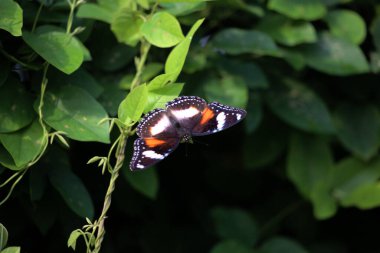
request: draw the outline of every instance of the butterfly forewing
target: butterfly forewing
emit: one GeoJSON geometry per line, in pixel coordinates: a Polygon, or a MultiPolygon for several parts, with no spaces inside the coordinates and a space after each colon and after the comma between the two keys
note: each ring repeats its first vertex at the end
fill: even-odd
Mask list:
{"type": "Polygon", "coordinates": [[[168,114],[177,122],[181,127],[190,131],[197,123],[201,117],[203,111],[207,106],[206,101],[201,98],[194,96],[187,96],[185,97],[180,97],[171,101],[166,104],[168,114]]]}
{"type": "Polygon", "coordinates": [[[168,116],[166,111],[163,109],[155,109],[144,116],[144,117],[139,124],[137,128],[137,135],[143,138],[153,137],[158,138],[173,138],[178,137],[176,130],[172,124],[168,116]]]}
{"type": "Polygon", "coordinates": [[[197,136],[207,135],[210,134],[221,131],[230,127],[236,124],[242,120],[246,115],[246,111],[241,109],[228,106],[221,104],[217,102],[212,102],[214,103],[210,103],[204,111],[200,120],[194,127],[192,131],[192,135],[197,136]]]}

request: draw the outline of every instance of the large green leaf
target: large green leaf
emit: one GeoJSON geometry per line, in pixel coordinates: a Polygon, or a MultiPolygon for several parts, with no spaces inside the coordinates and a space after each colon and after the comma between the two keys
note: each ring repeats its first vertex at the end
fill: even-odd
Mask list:
{"type": "Polygon", "coordinates": [[[3,29],[9,32],[14,36],[19,36],[23,35],[21,30],[23,25],[23,11],[21,7],[20,7],[18,3],[12,0],[1,0],[0,3],[0,29],[3,29]]]}
{"type": "Polygon", "coordinates": [[[111,25],[111,29],[119,42],[124,43],[131,46],[135,46],[139,41],[142,35],[140,31],[140,28],[143,23],[140,13],[131,11],[128,6],[124,8],[119,10],[114,16],[111,25]]]}
{"type": "Polygon", "coordinates": [[[123,170],[125,178],[132,188],[139,192],[145,196],[151,199],[155,199],[157,195],[159,187],[159,182],[158,175],[154,167],[146,170],[137,171],[133,172],[126,168],[126,169],[123,170]]]}
{"type": "Polygon", "coordinates": [[[311,43],[317,41],[317,35],[314,27],[311,23],[307,22],[299,21],[294,21],[290,19],[280,15],[269,15],[262,19],[257,28],[258,29],[268,34],[278,42],[287,46],[293,46],[304,43],[311,43]]]}
{"type": "Polygon", "coordinates": [[[28,45],[38,54],[48,62],[66,74],[70,74],[80,67],[83,61],[84,56],[81,43],[73,36],[63,32],[58,28],[56,29],[49,26],[41,26],[43,27],[38,27],[34,33],[24,31],[23,38],[28,45]]]}
{"type": "Polygon", "coordinates": [[[340,200],[343,205],[351,205],[350,201],[346,202],[346,199],[350,200],[352,194],[358,189],[360,193],[360,187],[366,187],[366,185],[371,185],[377,183],[380,176],[380,158],[378,157],[370,162],[364,162],[352,157],[350,157],[341,161],[334,166],[334,171],[332,180],[334,188],[333,194],[336,199],[340,200]]]}
{"type": "MultiPolygon", "coordinates": [[[[184,84],[174,83],[172,83],[157,89],[149,90],[148,94],[148,100],[146,106],[144,110],[144,114],[156,108],[164,108],[166,103],[178,97],[181,92],[183,88],[184,84]]],[[[149,89],[149,85],[148,88],[149,89]]]]}
{"type": "Polygon", "coordinates": [[[329,194],[332,183],[333,167],[333,161],[331,152],[327,143],[321,137],[307,136],[299,134],[293,134],[290,142],[290,146],[287,161],[287,173],[289,178],[297,187],[300,192],[307,198],[311,200],[314,206],[314,212],[316,217],[321,219],[331,217],[336,211],[336,205],[332,198],[329,194]]]}
{"type": "Polygon", "coordinates": [[[105,22],[110,24],[111,23],[113,18],[112,16],[112,12],[106,8],[100,5],[91,3],[87,3],[80,5],[77,12],[77,16],[81,18],[88,18],[97,20],[105,22]]]}
{"type": "Polygon", "coordinates": [[[308,251],[301,245],[297,242],[293,240],[287,238],[281,237],[274,237],[264,242],[264,243],[260,249],[260,252],[265,253],[307,253],[308,251]]]}
{"type": "Polygon", "coordinates": [[[6,228],[0,223],[0,251],[1,253],[2,249],[4,249],[7,244],[8,238],[8,232],[6,228]]]}
{"type": "Polygon", "coordinates": [[[369,65],[363,53],[359,47],[343,39],[332,36],[326,33],[324,33],[319,36],[317,43],[310,45],[304,46],[302,50],[307,64],[311,67],[322,72],[333,75],[344,76],[369,72],[369,65]]]}
{"type": "Polygon", "coordinates": [[[144,84],[143,84],[133,89],[127,96],[120,104],[118,111],[118,116],[121,121],[126,124],[128,124],[132,122],[135,122],[139,120],[143,112],[148,100],[148,90],[146,85],[144,84]]]}
{"type": "Polygon", "coordinates": [[[206,97],[208,101],[217,101],[221,103],[237,107],[244,108],[246,107],[248,100],[248,88],[245,83],[243,79],[238,76],[233,76],[226,74],[221,79],[217,78],[212,78],[206,81],[203,87],[206,97]]]}
{"type": "Polygon", "coordinates": [[[0,86],[0,133],[4,133],[11,132],[18,130],[26,126],[31,123],[33,119],[36,115],[33,113],[32,100],[30,94],[26,92],[23,86],[14,78],[9,78],[4,85],[0,86]]]}
{"type": "Polygon", "coordinates": [[[175,17],[170,14],[166,12],[158,12],[145,22],[141,27],[141,32],[148,42],[158,47],[167,48],[165,47],[170,47],[174,46],[183,40],[184,36],[182,32],[181,27],[178,21],[175,17]]]}
{"type": "Polygon", "coordinates": [[[106,122],[100,125],[99,123],[102,119],[107,118],[107,114],[104,108],[89,94],[80,88],[73,86],[62,86],[60,89],[46,93],[45,102],[43,109],[44,120],[52,127],[57,130],[62,131],[70,138],[81,141],[97,141],[107,143],[109,142],[109,124],[106,122]]]}
{"type": "Polygon", "coordinates": [[[361,209],[368,209],[378,207],[380,206],[380,182],[375,183],[363,184],[359,186],[351,192],[348,196],[343,199],[342,200],[342,205],[347,206],[355,206],[361,209]]]}
{"type": "Polygon", "coordinates": [[[234,76],[238,76],[242,78],[245,82],[246,86],[252,89],[266,88],[269,86],[269,82],[265,74],[259,65],[249,61],[243,61],[235,60],[227,58],[225,59],[223,58],[214,63],[223,70],[229,73],[234,76]]]}
{"type": "Polygon", "coordinates": [[[355,12],[348,10],[338,10],[329,12],[325,19],[330,29],[331,34],[351,42],[355,44],[361,44],[364,40],[366,36],[366,26],[365,22],[360,15],[355,12]]]}
{"type": "Polygon", "coordinates": [[[210,252],[211,253],[254,253],[254,251],[245,245],[239,242],[232,240],[224,240],[213,246],[213,247],[210,252]]]}
{"type": "Polygon", "coordinates": [[[50,160],[47,161],[48,165],[50,165],[49,170],[49,179],[53,186],[60,194],[70,209],[78,215],[82,217],[92,219],[94,215],[94,208],[92,200],[90,195],[85,186],[80,178],[71,171],[69,162],[67,157],[65,153],[60,150],[56,149],[47,154],[50,160]]]}
{"type": "Polygon", "coordinates": [[[244,211],[240,209],[235,209],[223,208],[220,207],[212,209],[211,214],[213,219],[216,232],[221,238],[226,239],[232,239],[240,242],[248,246],[253,246],[258,238],[258,229],[253,219],[249,214],[244,211]]]}
{"type": "Polygon", "coordinates": [[[338,107],[334,115],[336,130],[337,128],[337,135],[342,144],[355,155],[365,160],[368,160],[376,154],[380,145],[379,138],[380,140],[380,123],[379,114],[375,106],[365,106],[345,104],[338,107]]]}
{"type": "Polygon", "coordinates": [[[35,159],[41,152],[47,141],[47,136],[44,132],[38,120],[35,120],[31,125],[16,132],[0,134],[0,141],[7,150],[11,155],[17,167],[21,167],[27,164],[35,159]]]}
{"type": "Polygon", "coordinates": [[[171,82],[174,82],[177,78],[182,69],[185,62],[188,51],[193,37],[195,33],[201,25],[203,23],[204,19],[200,19],[195,22],[186,36],[184,40],[175,47],[173,48],[168,57],[165,63],[165,74],[172,75],[173,75],[171,78],[171,82]]]}
{"type": "Polygon", "coordinates": [[[272,10],[276,11],[289,17],[295,19],[315,20],[320,18],[324,16],[327,12],[326,8],[321,1],[317,0],[289,0],[285,1],[281,0],[270,0],[268,3],[268,8],[272,10]]]}
{"type": "Polygon", "coordinates": [[[8,247],[4,249],[0,252],[3,253],[19,253],[21,252],[21,248],[19,247],[8,247]]]}
{"type": "Polygon", "coordinates": [[[284,85],[278,85],[273,87],[268,93],[266,100],[273,112],[279,117],[291,125],[305,131],[316,133],[321,133],[325,134],[332,133],[335,131],[330,114],[322,99],[305,85],[290,80],[286,80],[284,85]]]}
{"type": "Polygon", "coordinates": [[[236,28],[229,28],[221,31],[215,35],[212,41],[213,45],[218,49],[229,54],[236,55],[244,53],[250,53],[260,55],[264,55],[279,56],[280,52],[278,48],[270,36],[262,32],[254,30],[244,30],[236,28]]]}

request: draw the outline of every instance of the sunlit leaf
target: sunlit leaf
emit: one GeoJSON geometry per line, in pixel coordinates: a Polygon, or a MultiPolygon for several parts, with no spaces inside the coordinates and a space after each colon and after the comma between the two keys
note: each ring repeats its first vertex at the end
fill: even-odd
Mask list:
{"type": "Polygon", "coordinates": [[[21,30],[23,25],[23,11],[21,7],[20,7],[18,3],[12,0],[1,0],[0,3],[0,29],[4,29],[10,33],[14,36],[19,36],[23,35],[21,30]]]}
{"type": "Polygon", "coordinates": [[[120,120],[126,124],[128,124],[132,122],[135,122],[139,120],[142,114],[147,103],[148,95],[148,90],[145,84],[142,84],[133,89],[121,103],[118,110],[118,116],[120,120]]]}

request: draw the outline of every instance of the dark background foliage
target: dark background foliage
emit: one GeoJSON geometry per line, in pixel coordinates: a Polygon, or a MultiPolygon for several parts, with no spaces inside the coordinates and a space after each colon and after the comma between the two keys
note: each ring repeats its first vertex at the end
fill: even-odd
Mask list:
{"type": "MultiPolygon", "coordinates": [[[[153,168],[138,172],[129,171],[128,164],[132,151],[133,138],[128,140],[125,162],[113,196],[111,208],[106,220],[106,235],[102,252],[123,252],[300,253],[369,253],[380,252],[378,240],[380,193],[380,159],[378,154],[380,142],[379,96],[380,4],[374,0],[221,0],[217,1],[163,1],[154,9],[171,13],[180,23],[185,35],[198,19],[207,18],[195,34],[178,82],[185,83],[181,94],[201,96],[210,102],[215,100],[228,105],[246,108],[248,115],[242,123],[221,133],[196,139],[194,144],[183,144],[170,156],[153,168]]],[[[97,218],[102,206],[110,175],[86,161],[95,156],[106,156],[110,147],[109,140],[114,141],[118,134],[115,127],[109,138],[106,125],[97,125],[98,121],[107,116],[116,117],[120,103],[128,93],[135,73],[134,57],[139,56],[140,22],[136,13],[148,13],[155,3],[147,1],[90,1],[79,6],[72,22],[75,39],[65,38],[70,5],[63,1],[2,0],[0,7],[0,174],[3,183],[14,173],[25,172],[9,198],[0,208],[0,222],[9,230],[8,246],[21,246],[21,252],[68,252],[67,239],[72,231],[83,226],[85,217],[97,218]],[[57,141],[43,149],[47,139],[38,123],[41,81],[48,78],[43,108],[43,120],[57,141]],[[41,66],[45,60],[52,65],[44,77],[41,66]],[[40,7],[41,13],[34,33],[33,23],[40,7]],[[8,23],[2,16],[10,15],[15,22],[8,23]],[[89,117],[89,122],[83,125],[83,117],[89,117]],[[56,99],[66,105],[64,111],[56,99]],[[47,30],[52,37],[43,38],[47,30]],[[71,147],[65,148],[65,139],[71,147]]],[[[173,45],[151,47],[141,80],[146,83],[164,71],[164,63],[173,45]]],[[[180,85],[158,94],[168,100],[177,96],[181,89],[180,85]]],[[[0,197],[5,198],[11,185],[0,188],[0,197]]],[[[78,239],[76,251],[85,252],[84,243],[78,239]]],[[[145,32],[146,39],[154,45],[145,32]]]]}

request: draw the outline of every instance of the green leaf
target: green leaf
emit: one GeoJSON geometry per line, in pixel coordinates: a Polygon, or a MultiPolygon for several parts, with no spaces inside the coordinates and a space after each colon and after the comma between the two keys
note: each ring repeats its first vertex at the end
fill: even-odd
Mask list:
{"type": "Polygon", "coordinates": [[[126,124],[128,124],[132,122],[137,122],[140,118],[142,114],[147,103],[148,95],[148,90],[146,84],[141,84],[143,85],[138,86],[131,91],[127,96],[120,104],[118,111],[118,116],[121,121],[126,124]]]}
{"type": "Polygon", "coordinates": [[[75,251],[77,239],[81,236],[81,232],[77,230],[73,230],[75,231],[72,231],[67,242],[67,247],[71,248],[75,251]]]}
{"type": "Polygon", "coordinates": [[[26,126],[32,122],[34,117],[37,116],[33,112],[33,101],[29,93],[27,93],[22,85],[13,77],[8,79],[4,85],[0,86],[0,133],[4,133],[16,131],[26,126]]]}
{"type": "Polygon", "coordinates": [[[342,200],[342,205],[346,206],[355,206],[361,209],[369,209],[374,208],[380,206],[380,182],[375,183],[363,184],[359,186],[354,190],[348,196],[343,199],[342,200]]]}
{"type": "Polygon", "coordinates": [[[129,7],[120,9],[116,14],[115,12],[111,25],[111,29],[114,34],[119,42],[124,43],[131,46],[135,46],[139,41],[142,35],[141,36],[140,28],[143,23],[140,13],[136,12],[132,12],[129,7]]]}
{"type": "Polygon", "coordinates": [[[8,247],[4,249],[0,252],[3,253],[19,253],[21,252],[21,248],[19,247],[8,247]]]}
{"type": "Polygon", "coordinates": [[[192,2],[194,3],[188,2],[184,2],[180,1],[182,2],[164,3],[160,4],[160,6],[164,7],[165,11],[166,11],[173,15],[177,17],[182,16],[183,16],[199,11],[205,8],[206,4],[205,2],[192,2]]]}
{"type": "Polygon", "coordinates": [[[260,252],[271,253],[308,253],[308,251],[301,245],[295,241],[284,237],[275,237],[268,240],[264,243],[260,249],[260,252]]]}
{"type": "Polygon", "coordinates": [[[280,52],[278,48],[274,42],[271,37],[264,33],[259,31],[253,30],[244,30],[236,28],[229,28],[223,30],[216,34],[212,41],[212,43],[216,48],[225,52],[228,54],[237,55],[245,53],[251,53],[262,56],[260,55],[280,56],[280,52]]]}
{"type": "Polygon", "coordinates": [[[379,141],[380,139],[380,123],[379,114],[376,107],[372,106],[365,106],[344,104],[338,107],[334,115],[336,129],[337,135],[343,146],[357,156],[364,160],[368,160],[376,154],[380,145],[379,141]]]}
{"type": "Polygon", "coordinates": [[[269,87],[269,82],[265,74],[260,67],[256,64],[252,62],[235,60],[227,58],[218,59],[218,61],[214,63],[223,70],[234,76],[238,76],[242,78],[245,82],[246,86],[252,89],[267,88],[269,87]]]}
{"type": "Polygon", "coordinates": [[[183,67],[192,39],[195,33],[203,22],[205,20],[203,19],[199,19],[201,20],[197,20],[190,30],[183,41],[173,48],[168,57],[165,63],[165,73],[168,74],[173,75],[172,80],[170,81],[174,82],[177,78],[183,67]]]}
{"type": "Polygon", "coordinates": [[[185,38],[182,32],[181,27],[177,19],[172,15],[166,12],[158,12],[145,22],[141,27],[141,32],[148,42],[158,47],[165,48],[174,46],[181,42],[185,38]]]}
{"type": "Polygon", "coordinates": [[[164,64],[158,63],[153,62],[148,64],[144,67],[143,72],[141,75],[141,80],[142,82],[146,82],[153,78],[154,77],[163,70],[164,66],[162,65],[164,64]]]}
{"type": "Polygon", "coordinates": [[[328,13],[324,20],[326,21],[330,29],[332,35],[344,39],[353,43],[359,45],[363,42],[366,36],[366,26],[365,22],[360,15],[355,12],[348,10],[335,10],[337,11],[332,11],[328,13]]]}
{"type": "Polygon", "coordinates": [[[112,13],[111,11],[104,7],[100,5],[91,3],[87,3],[80,5],[77,12],[77,17],[82,18],[87,18],[102,21],[111,24],[113,18],[112,13]]]}
{"type": "Polygon", "coordinates": [[[16,132],[0,134],[0,141],[7,150],[11,155],[17,167],[22,167],[26,165],[40,155],[47,141],[47,133],[46,136],[38,120],[35,120],[31,125],[16,132]]]}
{"type": "Polygon", "coordinates": [[[344,76],[365,73],[369,71],[369,65],[363,53],[359,47],[343,39],[334,37],[324,32],[319,38],[318,42],[314,44],[305,46],[302,49],[307,65],[315,69],[328,74],[340,76],[344,76]]]}
{"type": "Polygon", "coordinates": [[[6,228],[0,223],[0,252],[4,249],[7,244],[8,238],[8,232],[6,228]]]}
{"type": "Polygon", "coordinates": [[[364,162],[355,158],[351,157],[343,160],[334,166],[334,171],[332,180],[334,188],[333,193],[334,197],[341,201],[344,207],[347,204],[345,199],[350,199],[351,194],[364,185],[368,185],[376,183],[380,177],[380,158],[378,157],[370,162],[364,162]]]}
{"type": "Polygon", "coordinates": [[[245,121],[246,131],[249,134],[254,132],[258,127],[262,120],[263,115],[263,111],[261,98],[258,94],[254,94],[252,95],[251,95],[248,101],[247,109],[247,113],[245,121]]]}
{"type": "Polygon", "coordinates": [[[380,16],[377,16],[373,21],[371,25],[370,29],[371,35],[372,33],[373,42],[377,50],[380,51],[380,16]]]}
{"type": "Polygon", "coordinates": [[[157,194],[159,189],[159,180],[158,175],[155,169],[156,168],[150,168],[150,169],[138,171],[133,172],[128,169],[124,169],[124,174],[125,178],[132,188],[134,189],[143,195],[151,199],[156,199],[157,194]]]}
{"type": "MultiPolygon", "coordinates": [[[[163,87],[152,90],[149,91],[148,96],[147,103],[144,110],[144,114],[156,108],[164,108],[166,103],[178,97],[181,92],[183,88],[184,84],[174,83],[167,85],[163,87]]],[[[149,86],[148,84],[148,88],[149,90],[149,86]]]]}
{"type": "Polygon", "coordinates": [[[328,145],[324,139],[320,137],[308,136],[310,135],[293,134],[291,137],[289,150],[287,158],[287,174],[291,181],[296,185],[298,189],[306,198],[310,198],[316,184],[321,181],[325,181],[329,179],[332,169],[333,161],[331,152],[328,145]]]}
{"type": "Polygon", "coordinates": [[[100,121],[108,116],[104,108],[89,94],[80,88],[73,86],[61,86],[60,89],[46,93],[43,111],[44,119],[46,123],[55,129],[63,132],[71,139],[82,141],[97,141],[105,143],[109,143],[109,124],[107,123],[99,124],[100,121]]]}
{"type": "Polygon", "coordinates": [[[15,171],[22,169],[22,167],[17,167],[11,156],[7,150],[6,150],[0,142],[0,164],[5,167],[15,171]]]}
{"type": "Polygon", "coordinates": [[[286,1],[280,0],[270,0],[268,3],[268,8],[271,10],[276,11],[284,15],[294,19],[315,20],[321,18],[326,14],[327,10],[325,6],[318,0],[290,0],[286,1]]]}
{"type": "Polygon", "coordinates": [[[0,29],[4,29],[10,33],[14,36],[21,36],[22,34],[23,18],[23,11],[19,4],[12,0],[1,0],[0,3],[0,29]]]}
{"type": "Polygon", "coordinates": [[[56,149],[49,153],[50,165],[49,172],[48,176],[50,181],[53,186],[59,193],[62,197],[71,210],[79,216],[85,218],[93,219],[94,213],[94,208],[92,200],[90,195],[85,186],[80,178],[71,171],[69,162],[66,154],[62,151],[56,149]]]}
{"type": "Polygon", "coordinates": [[[65,33],[60,31],[58,27],[55,31],[51,26],[42,26],[38,27],[34,33],[24,31],[23,36],[24,41],[38,54],[44,59],[51,64],[66,74],[70,74],[79,68],[83,61],[83,52],[81,44],[74,36],[65,33]]]}
{"type": "Polygon", "coordinates": [[[256,224],[253,219],[249,214],[244,211],[240,209],[236,209],[224,208],[219,207],[214,209],[210,212],[214,222],[215,229],[220,238],[225,239],[232,239],[242,243],[248,246],[253,246],[258,238],[258,229],[256,224]]]}
{"type": "Polygon", "coordinates": [[[83,89],[93,96],[94,98],[98,98],[104,89],[99,83],[85,68],[81,67],[73,73],[71,75],[67,75],[61,72],[54,69],[49,70],[48,75],[49,87],[59,87],[63,85],[72,85],[83,89]]]}
{"type": "Polygon", "coordinates": [[[287,46],[293,46],[304,43],[311,43],[317,41],[317,35],[314,27],[311,23],[307,22],[299,21],[294,21],[283,16],[279,15],[269,15],[260,21],[257,29],[266,33],[278,42],[287,46]]]}
{"type": "Polygon", "coordinates": [[[229,105],[236,107],[245,108],[247,104],[248,100],[248,88],[246,84],[242,78],[238,76],[233,76],[226,74],[221,77],[221,79],[217,78],[211,78],[207,80],[203,87],[206,97],[208,101],[217,101],[224,104],[229,105]]]}
{"type": "Polygon", "coordinates": [[[324,134],[330,134],[335,131],[330,114],[323,100],[318,97],[315,93],[304,85],[291,80],[285,80],[285,85],[278,85],[273,87],[267,94],[266,101],[274,113],[284,121],[293,126],[308,132],[324,134]]]}
{"type": "Polygon", "coordinates": [[[224,240],[213,246],[213,247],[210,252],[211,253],[255,253],[250,248],[239,242],[232,240],[224,240]]]}

